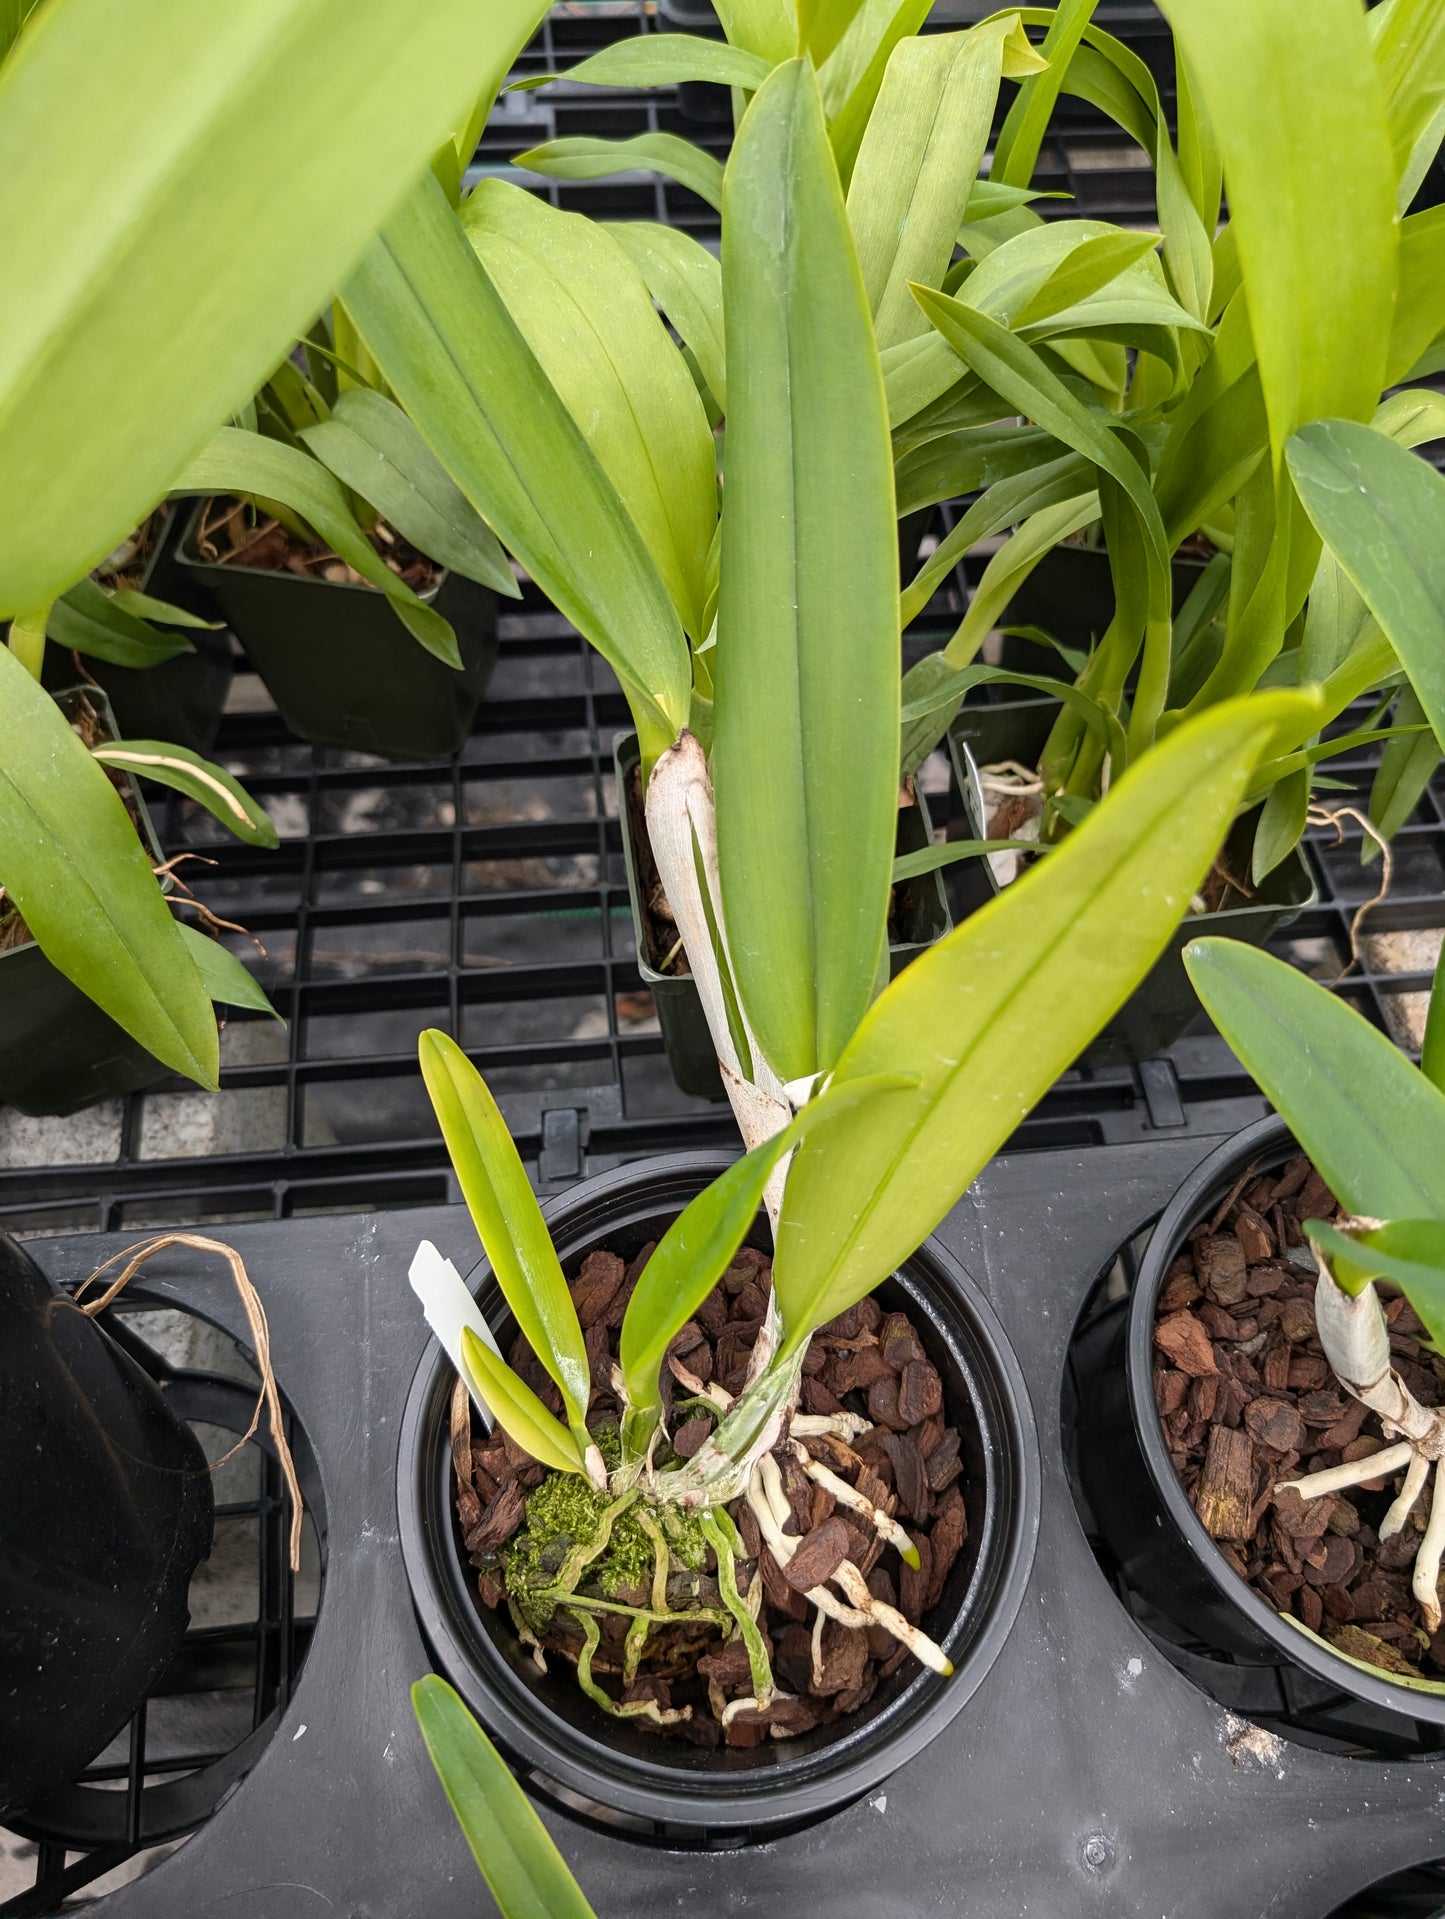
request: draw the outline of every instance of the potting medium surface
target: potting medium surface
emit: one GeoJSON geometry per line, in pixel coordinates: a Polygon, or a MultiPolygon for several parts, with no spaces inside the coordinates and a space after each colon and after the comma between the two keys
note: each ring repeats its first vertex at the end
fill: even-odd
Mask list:
{"type": "MultiPolygon", "coordinates": [[[[1040,1434],[1044,1489],[1042,1528],[1028,1592],[1010,1639],[967,1707],[920,1756],[843,1813],[785,1837],[716,1856],[602,1832],[538,1802],[601,1919],[744,1911],[868,1919],[949,1913],[971,1919],[1154,1919],[1325,1919],[1351,1892],[1440,1853],[1445,1762],[1367,1760],[1326,1753],[1274,1736],[1215,1703],[1172,1666],[1107,1586],[1076,1513],[1060,1447],[1060,1391],[1073,1321],[1098,1275],[1165,1203],[1211,1142],[1182,1140],[1003,1158],[986,1171],[940,1233],[996,1307],[1027,1376],[1040,1434]]],[[[251,1774],[216,1817],[150,1875],[104,1901],[105,1919],[190,1919],[201,1911],[287,1919],[343,1913],[377,1919],[467,1919],[488,1907],[474,1865],[442,1797],[412,1720],[406,1689],[429,1667],[397,1545],[397,1422],[425,1339],[404,1274],[418,1239],[428,1236],[466,1271],[479,1254],[465,1211],[455,1207],[239,1225],[230,1231],[269,1307],[278,1372],[318,1450],[328,1498],[328,1592],[304,1675],[278,1731],[251,1774]]],[[[246,1338],[223,1284],[168,1253],[150,1269],[156,1291],[193,1300],[246,1338]]],[[[114,1236],[39,1241],[36,1253],[56,1277],[78,1279],[126,1239],[114,1236]]]]}

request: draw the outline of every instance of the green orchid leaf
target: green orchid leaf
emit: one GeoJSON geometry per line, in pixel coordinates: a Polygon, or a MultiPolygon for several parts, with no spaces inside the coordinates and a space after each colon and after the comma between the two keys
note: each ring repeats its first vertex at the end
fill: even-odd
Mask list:
{"type": "Polygon", "coordinates": [[[728,532],[722,544],[713,772],[725,925],[742,1003],[765,1055],[784,1082],[830,1068],[870,1000],[884,943],[896,816],[900,646],[892,460],[881,368],[812,67],[802,60],[778,68],[755,97],[738,134],[728,169],[723,268],[731,381],[725,457],[728,532]],[[839,669],[838,637],[848,634],[846,672],[839,669]]]}
{"type": "Polygon", "coordinates": [[[1206,939],[1193,942],[1184,952],[1185,966],[1207,1013],[1348,1211],[1374,1217],[1445,1216],[1445,1095],[1412,1066],[1387,1037],[1342,1000],[1277,958],[1233,941],[1206,939]]]}
{"type": "Polygon", "coordinates": [[[953,841],[933,845],[895,859],[893,874],[895,883],[920,876],[966,858],[974,858],[1011,850],[1027,851],[1033,855],[1048,852],[1050,847],[1035,840],[1003,838],[999,839],[953,841]]]}
{"type": "Polygon", "coordinates": [[[117,790],[53,701],[7,648],[0,647],[0,707],[6,718],[0,737],[0,882],[52,964],[164,1064],[213,1090],[218,1082],[218,1044],[210,997],[152,871],[150,860],[117,790]]]}
{"type": "Polygon", "coordinates": [[[769,1179],[786,1154],[819,1125],[878,1097],[912,1088],[917,1080],[908,1076],[883,1074],[824,1091],[812,1099],[788,1126],[737,1161],[690,1202],[660,1240],[638,1280],[623,1321],[619,1353],[630,1417],[624,1443],[634,1456],[644,1454],[662,1409],[659,1377],[666,1350],[727,1269],[757,1217],[769,1179]]]}
{"type": "Polygon", "coordinates": [[[1385,381],[1393,385],[1406,378],[1423,355],[1445,332],[1445,206],[1437,206],[1402,220],[1399,229],[1399,297],[1394,315],[1385,381]]]}
{"type": "Polygon", "coordinates": [[[856,157],[880,91],[891,55],[901,40],[919,33],[932,5],[932,0],[865,0],[835,49],[818,74],[838,174],[846,192],[856,157]]]}
{"type": "Polygon", "coordinates": [[[278,833],[269,815],[228,772],[191,750],[168,742],[127,739],[93,748],[93,757],[100,763],[177,790],[206,808],[238,839],[247,844],[273,848],[279,844],[278,833]]]}
{"type": "Polygon", "coordinates": [[[1256,887],[1289,856],[1304,834],[1310,799],[1310,774],[1305,765],[1276,780],[1269,789],[1256,827],[1251,866],[1251,880],[1256,887]]]}
{"type": "Polygon", "coordinates": [[[685,628],[699,644],[705,637],[706,557],[717,523],[716,456],[706,413],[688,369],[656,311],[641,275],[611,235],[581,215],[557,211],[515,185],[491,179],[482,183],[460,209],[463,228],[549,381],[578,424],[642,537],[685,628]]]}
{"type": "Polygon", "coordinates": [[[238,958],[216,939],[184,921],[176,921],[184,941],[197,968],[210,999],[217,1004],[249,1008],[266,1013],[284,1026],[285,1022],[264,990],[238,958]]]}
{"type": "Polygon", "coordinates": [[[719,259],[689,234],[657,223],[637,221],[602,224],[602,229],[620,245],[635,265],[654,300],[697,360],[702,375],[720,410],[726,413],[726,363],[724,341],[722,274],[719,259]]]}
{"type": "MultiPolygon", "coordinates": [[[[1413,687],[1405,686],[1397,697],[1395,716],[1397,724],[1385,746],[1371,787],[1368,814],[1381,836],[1388,842],[1413,814],[1442,760],[1442,750],[1413,687]]],[[[1361,853],[1365,864],[1380,856],[1378,844],[1366,835],[1361,853]]]]}
{"type": "Polygon", "coordinates": [[[346,303],[394,393],[454,481],[565,618],[593,643],[618,673],[634,713],[647,765],[674,740],[687,718],[691,679],[687,643],[660,576],[615,489],[510,315],[439,188],[425,180],[398,217],[379,236],[346,288],[346,303]]]}
{"type": "Polygon", "coordinates": [[[434,1766],[455,1815],[503,1919],[596,1919],[594,1914],[524,1790],[454,1689],[437,1675],[429,1674],[411,1686],[412,1706],[434,1766]]]}
{"type": "Polygon", "coordinates": [[[144,669],[195,650],[191,643],[179,635],[161,635],[89,577],[75,584],[51,605],[45,626],[46,638],[62,646],[118,666],[144,669]]]}
{"type": "MultiPolygon", "coordinates": [[[[422,1034],[418,1049],[422,1073],[464,1197],[501,1290],[533,1352],[560,1389],[574,1435],[583,1451],[587,1443],[585,1420],[590,1393],[590,1370],[581,1328],[546,1225],[505,1122],[481,1076],[454,1040],[435,1028],[422,1034]]],[[[490,1384],[477,1374],[487,1399],[502,1417],[490,1384]]]]}
{"type": "Polygon", "coordinates": [[[723,168],[709,153],[671,133],[645,133],[621,141],[579,135],[556,139],[518,155],[514,165],[549,178],[567,180],[589,180],[636,172],[656,172],[690,190],[719,212],[722,206],[723,168]]]}
{"type": "Polygon", "coordinates": [[[1300,15],[1292,0],[1163,0],[1163,8],[1218,142],[1276,464],[1290,435],[1307,422],[1328,416],[1369,418],[1383,385],[1396,292],[1395,170],[1382,90],[1376,87],[1364,12],[1355,0],[1318,0],[1309,11],[1307,60],[1301,57],[1300,15]]]}
{"type": "Polygon", "coordinates": [[[1421,1053],[1421,1073],[1436,1087],[1445,1093],[1445,944],[1442,944],[1441,956],[1437,964],[1433,981],[1425,1032],[1421,1053]]]}
{"type": "Polygon", "coordinates": [[[1445,737],[1445,501],[1445,480],[1417,455],[1375,429],[1342,420],[1319,420],[1301,430],[1288,444],[1289,469],[1306,512],[1395,651],[1438,738],[1445,737]]]}
{"type": "Polygon", "coordinates": [[[789,0],[718,0],[716,11],[730,45],[744,48],[771,67],[791,57],[795,50],[795,15],[789,0]]]}
{"type": "Polygon", "coordinates": [[[341,392],[329,419],[301,430],[301,440],[340,481],[376,509],[389,526],[436,563],[508,597],[519,598],[521,593],[499,541],[438,462],[415,426],[396,404],[368,387],[351,386],[341,392]]]}
{"type": "Polygon", "coordinates": [[[927,322],[909,293],[910,282],[941,286],[988,141],[1001,76],[1035,70],[1040,66],[1016,20],[1003,19],[967,32],[904,39],[893,51],[851,175],[846,204],[880,348],[927,332],[927,322]]]}
{"type": "Polygon", "coordinates": [[[1097,0],[1063,0],[1051,17],[1041,48],[1042,70],[1024,80],[1004,122],[995,146],[991,175],[1000,185],[1027,188],[1032,177],[1048,124],[1053,114],[1063,81],[1073,55],[1092,16],[1097,0]]]}
{"type": "Polygon", "coordinates": [[[460,1336],[463,1359],[470,1385],[478,1392],[506,1433],[543,1466],[585,1475],[584,1453],[587,1442],[585,1425],[574,1425],[571,1431],[552,1415],[534,1391],[469,1327],[463,1327],[460,1336]]]}
{"type": "Polygon", "coordinates": [[[171,626],[212,631],[224,630],[225,622],[221,620],[210,620],[173,604],[131,588],[118,588],[108,594],[113,606],[140,619],[171,626]]]}
{"type": "Polygon", "coordinates": [[[1070,193],[1007,185],[989,178],[975,181],[970,191],[965,214],[965,223],[989,220],[1041,199],[1070,199],[1070,193]]]}
{"type": "Polygon", "coordinates": [[[918,1090],[896,1095],[882,1108],[840,1118],[822,1139],[802,1142],[789,1169],[773,1278],[790,1348],[874,1286],[920,1245],[1029,1110],[1116,1011],[1155,961],[1213,860],[1257,760],[1270,750],[1279,731],[1309,725],[1319,703],[1306,693],[1270,693],[1235,702],[1181,726],[1134,764],[1064,842],[895,978],[865,1016],[835,1069],[836,1083],[885,1070],[918,1072],[918,1090]]]}
{"type": "Polygon", "coordinates": [[[224,426],[172,482],[172,494],[239,494],[277,503],[297,516],[348,565],[386,595],[401,622],[428,652],[454,668],[462,666],[454,632],[449,623],[390,570],[357,524],[341,485],[320,461],[266,436],[224,426]]]}
{"type": "Polygon", "coordinates": [[[1384,1279],[1399,1287],[1437,1345],[1445,1339],[1445,1221],[1438,1219],[1392,1220],[1370,1228],[1355,1227],[1345,1232],[1322,1220],[1308,1220],[1303,1227],[1307,1237],[1328,1259],[1331,1272],[1344,1290],[1355,1296],[1371,1279],[1384,1279]]]}
{"type": "Polygon", "coordinates": [[[418,13],[408,0],[251,0],[240,8],[218,0],[67,0],[46,7],[0,72],[0,220],[8,284],[25,291],[0,314],[0,617],[44,606],[97,564],[146,516],[183,466],[267,379],[444,139],[455,131],[490,74],[500,80],[546,10],[541,0],[439,0],[418,13]]]}
{"type": "Polygon", "coordinates": [[[668,87],[691,82],[710,82],[754,92],[768,75],[771,63],[744,49],[686,33],[668,32],[633,36],[609,46],[561,73],[541,73],[512,81],[504,91],[515,92],[545,87],[557,81],[620,88],[668,87]]]}

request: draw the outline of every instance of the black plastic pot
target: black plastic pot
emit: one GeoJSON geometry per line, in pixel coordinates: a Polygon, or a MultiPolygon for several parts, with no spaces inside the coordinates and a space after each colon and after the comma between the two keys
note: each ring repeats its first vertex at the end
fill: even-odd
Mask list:
{"type": "MultiPolygon", "coordinates": [[[[1062,544],[1051,549],[1021,584],[997,622],[1002,627],[1032,626],[1085,653],[1106,632],[1115,614],[1115,593],[1106,549],[1062,544]]],[[[1005,636],[1000,662],[1014,671],[1058,677],[1061,661],[1055,649],[1012,635],[1005,636]]],[[[1173,610],[1176,617],[1207,565],[1203,559],[1175,557],[1172,562],[1173,610]]]]}
{"type": "Polygon", "coordinates": [[[1206,1654],[1190,1668],[1207,1684],[1208,1656],[1281,1669],[1300,1730],[1392,1755],[1445,1749],[1445,1696],[1412,1690],[1339,1659],[1286,1623],[1233,1571],[1193,1510],[1172,1466],[1156,1406],[1152,1378],[1153,1336],[1159,1289],[1192,1228],[1212,1215],[1249,1167],[1265,1173],[1299,1152],[1283,1121],[1271,1117],[1243,1130],[1206,1158],[1183,1182],[1154,1227],[1127,1298],[1115,1302],[1090,1319],[1087,1335],[1074,1350],[1078,1389],[1077,1462],[1085,1498],[1129,1588],[1148,1602],[1165,1637],[1206,1654]]]}
{"type": "Polygon", "coordinates": [[[497,596],[488,588],[446,571],[427,599],[454,627],[463,664],[459,672],[428,653],[401,624],[385,595],[373,588],[236,565],[214,565],[199,558],[194,545],[202,508],[197,506],[186,528],[177,563],[220,607],[291,731],[312,744],[365,752],[400,760],[430,760],[448,757],[465,742],[494,667],[497,650],[497,596]]]}
{"type": "MultiPolygon", "coordinates": [[[[633,830],[629,785],[640,759],[636,734],[624,734],[614,740],[614,769],[638,968],[644,984],[653,996],[670,1066],[679,1089],[692,1096],[717,1100],[725,1098],[715,1050],[695,983],[690,974],[661,974],[653,963],[642,906],[641,861],[633,830]]],[[[952,922],[940,873],[936,871],[899,884],[895,891],[894,922],[902,937],[888,947],[890,978],[895,976],[920,953],[951,930],[952,922]]],[[[899,810],[896,848],[899,855],[919,850],[932,843],[932,825],[925,796],[919,789],[916,806],[899,810]]]]}
{"type": "MultiPolygon", "coordinates": [[[[1242,906],[1191,916],[1182,922],[1143,983],[1083,1055],[1090,1065],[1129,1064],[1157,1056],[1182,1037],[1199,1013],[1199,1004],[1184,968],[1182,954],[1190,940],[1215,934],[1261,946],[1317,898],[1314,879],[1304,849],[1298,846],[1255,890],[1255,898],[1242,906]]],[[[985,829],[976,767],[1014,760],[1026,766],[1036,765],[1061,706],[1050,698],[1033,698],[963,707],[950,729],[947,742],[961,797],[965,837],[983,838],[985,829]]],[[[987,903],[999,890],[987,857],[955,864],[954,897],[968,913],[987,903]]],[[[1248,871],[1257,815],[1251,813],[1237,820],[1226,843],[1224,856],[1232,871],[1248,871]]]]}
{"type": "Polygon", "coordinates": [[[170,1662],[189,1620],[187,1596],[191,1575],[211,1545],[213,1504],[208,1464],[192,1432],[173,1415],[155,1384],[72,1300],[49,1281],[15,1240],[0,1232],[0,1486],[0,1813],[14,1812],[70,1777],[114,1737],[170,1662]]]}
{"type": "MultiPolygon", "coordinates": [[[[942,1244],[931,1239],[879,1293],[885,1306],[910,1310],[930,1358],[944,1376],[947,1414],[962,1432],[970,1537],[927,1624],[956,1667],[947,1681],[923,1669],[895,1673],[851,1724],[747,1751],[665,1744],[623,1721],[607,1720],[580,1694],[569,1668],[540,1675],[507,1620],[481,1611],[454,1524],[448,1410],[455,1376],[443,1352],[431,1346],[413,1379],[400,1434],[398,1502],[402,1546],[419,1620],[437,1664],[543,1791],[562,1788],[566,1801],[646,1836],[719,1843],[801,1825],[849,1805],[921,1751],[965,1706],[1009,1635],[1027,1578],[1037,1523],[1038,1484],[1033,1426],[1019,1370],[992,1311],[942,1244]]],[[[644,1161],[584,1182],[544,1208],[564,1270],[571,1276],[589,1251],[603,1247],[629,1258],[661,1233],[687,1201],[731,1162],[727,1154],[677,1154],[644,1161]]],[[[512,1330],[490,1270],[482,1263],[469,1282],[504,1344],[512,1330]]],[[[753,1239],[768,1244],[761,1217],[753,1239]]]]}
{"type": "MultiPolygon", "coordinates": [[[[170,1076],[171,1070],[146,1050],[51,963],[36,943],[31,941],[0,954],[0,1105],[11,1105],[28,1115],[67,1115],[99,1101],[153,1086],[170,1076]]],[[[134,783],[127,779],[145,847],[157,865],[163,858],[150,817],[134,783]]],[[[100,712],[109,731],[116,732],[107,700],[92,686],[65,688],[55,697],[63,707],[84,695],[100,712]]],[[[172,881],[166,876],[158,883],[168,892],[172,881]]]]}
{"type": "MultiPolygon", "coordinates": [[[[205,754],[213,748],[235,668],[230,634],[205,628],[178,629],[195,650],[146,669],[126,668],[85,656],[83,669],[108,695],[119,737],[162,740],[205,754]]],[[[165,524],[140,576],[140,590],[206,619],[217,618],[215,606],[176,557],[190,510],[168,502],[160,508],[165,524]]],[[[46,652],[45,684],[49,687],[69,686],[75,680],[75,662],[68,652],[52,645],[46,652]]]]}

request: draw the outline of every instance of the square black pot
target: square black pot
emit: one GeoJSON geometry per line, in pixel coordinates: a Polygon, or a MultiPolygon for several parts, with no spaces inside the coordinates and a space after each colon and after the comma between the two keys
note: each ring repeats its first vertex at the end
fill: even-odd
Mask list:
{"type": "Polygon", "coordinates": [[[426,651],[403,626],[385,595],[371,586],[337,583],[276,571],[204,562],[197,554],[195,542],[202,506],[192,512],[179,550],[179,565],[220,607],[291,731],[308,743],[376,754],[393,760],[435,760],[453,754],[466,740],[493,669],[497,650],[497,596],[491,589],[446,571],[426,600],[454,626],[463,664],[459,672],[426,651]]]}
{"type": "MultiPolygon", "coordinates": [[[[719,1100],[725,1097],[715,1051],[695,982],[689,973],[677,976],[660,973],[651,961],[643,912],[639,849],[635,843],[628,788],[641,759],[635,734],[624,734],[614,740],[616,788],[639,974],[654,1000],[669,1062],[679,1090],[696,1097],[719,1100]]],[[[953,928],[939,870],[899,884],[896,890],[894,920],[901,937],[888,947],[890,978],[896,976],[911,960],[953,928]]],[[[932,824],[921,788],[912,807],[899,809],[896,848],[898,855],[918,851],[932,843],[932,824]]]]}
{"type": "MultiPolygon", "coordinates": [[[[1201,1009],[1183,966],[1183,949],[1195,938],[1222,935],[1260,947],[1318,897],[1305,850],[1298,846],[1261,883],[1253,900],[1242,906],[1187,917],[1174,932],[1165,951],[1125,1005],[1085,1052],[1081,1062],[1093,1066],[1131,1064],[1157,1056],[1182,1037],[1201,1009]]],[[[966,838],[986,837],[976,767],[1010,760],[1036,766],[1061,704],[1053,699],[1037,697],[963,707],[948,731],[950,756],[962,801],[966,838]]],[[[987,856],[957,864],[955,895],[968,913],[987,903],[1000,890],[987,856]]],[[[1247,866],[1257,821],[1257,810],[1237,820],[1225,845],[1234,871],[1247,866]]]]}

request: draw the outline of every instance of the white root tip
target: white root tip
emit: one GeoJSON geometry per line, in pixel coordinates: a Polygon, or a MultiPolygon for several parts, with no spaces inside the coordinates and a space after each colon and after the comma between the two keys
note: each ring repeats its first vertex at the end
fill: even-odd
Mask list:
{"type": "Polygon", "coordinates": [[[1409,1462],[1401,1491],[1388,1510],[1379,1528],[1379,1538],[1383,1541],[1396,1535],[1402,1530],[1425,1484],[1429,1471],[1430,1461],[1422,1454],[1416,1453],[1409,1462]]]}

